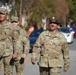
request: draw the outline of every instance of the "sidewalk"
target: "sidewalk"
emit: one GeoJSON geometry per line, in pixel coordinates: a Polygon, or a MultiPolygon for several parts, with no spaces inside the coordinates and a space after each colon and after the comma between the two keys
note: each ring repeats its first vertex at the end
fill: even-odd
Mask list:
{"type": "Polygon", "coordinates": [[[25,61],[26,64],[28,62],[31,61],[30,56],[31,58],[31,53],[29,53],[26,58],[25,61]]]}

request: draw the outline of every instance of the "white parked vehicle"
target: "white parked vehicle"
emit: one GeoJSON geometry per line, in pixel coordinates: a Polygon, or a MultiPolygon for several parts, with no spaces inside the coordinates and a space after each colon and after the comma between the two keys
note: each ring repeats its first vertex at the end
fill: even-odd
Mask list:
{"type": "Polygon", "coordinates": [[[67,40],[67,43],[72,43],[74,38],[74,31],[73,31],[68,28],[60,28],[59,31],[64,35],[67,40]]]}

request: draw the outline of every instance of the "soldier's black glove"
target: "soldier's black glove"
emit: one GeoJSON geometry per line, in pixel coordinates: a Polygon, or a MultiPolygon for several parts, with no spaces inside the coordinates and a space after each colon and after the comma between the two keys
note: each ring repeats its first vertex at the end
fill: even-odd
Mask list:
{"type": "Polygon", "coordinates": [[[14,63],[15,59],[13,57],[10,61],[10,65],[14,65],[14,63]]]}
{"type": "Polygon", "coordinates": [[[2,57],[0,57],[0,59],[1,61],[2,57]]]}
{"type": "Polygon", "coordinates": [[[20,60],[20,64],[23,64],[24,62],[24,58],[21,58],[20,60]]]}

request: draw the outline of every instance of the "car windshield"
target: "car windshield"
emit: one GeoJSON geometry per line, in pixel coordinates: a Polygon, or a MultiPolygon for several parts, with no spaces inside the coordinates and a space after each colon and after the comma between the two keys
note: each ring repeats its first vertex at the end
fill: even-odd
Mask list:
{"type": "Polygon", "coordinates": [[[76,28],[72,27],[73,30],[76,31],[76,28]]]}
{"type": "Polygon", "coordinates": [[[70,33],[70,30],[66,28],[60,28],[59,31],[62,32],[66,33],[70,33]]]}

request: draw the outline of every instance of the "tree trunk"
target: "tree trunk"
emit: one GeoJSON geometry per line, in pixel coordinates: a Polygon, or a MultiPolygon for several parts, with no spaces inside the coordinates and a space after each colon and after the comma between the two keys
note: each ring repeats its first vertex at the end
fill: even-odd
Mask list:
{"type": "Polygon", "coordinates": [[[20,13],[19,11],[20,16],[20,20],[19,20],[21,24],[21,20],[22,10],[22,0],[20,0],[20,13]]]}

